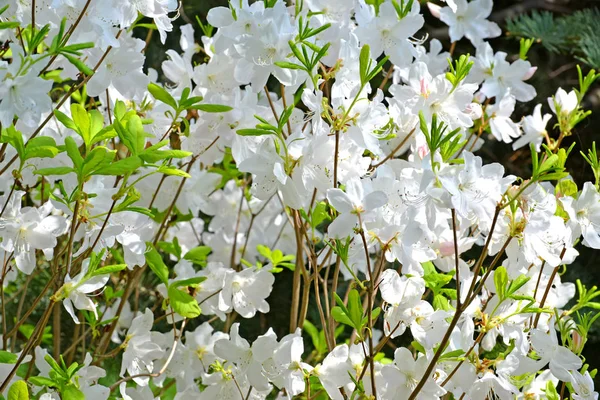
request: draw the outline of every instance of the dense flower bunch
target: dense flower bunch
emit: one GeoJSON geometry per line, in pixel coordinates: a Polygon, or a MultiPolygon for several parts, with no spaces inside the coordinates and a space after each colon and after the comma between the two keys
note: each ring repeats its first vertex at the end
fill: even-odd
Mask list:
{"type": "Polygon", "coordinates": [[[193,25],[181,27],[181,51],[169,50],[161,71],[166,83],[157,83],[158,72],[144,69],[146,43],[132,35],[134,28],[157,30],[163,43],[180,6],[176,0],[7,0],[0,4],[0,193],[1,309],[0,393],[10,399],[263,399],[267,398],[344,399],[598,399],[593,382],[596,373],[581,355],[589,329],[599,315],[596,289],[561,281],[561,271],[576,259],[578,243],[600,250],[600,162],[595,147],[584,155],[597,179],[578,187],[564,167],[571,150],[560,144],[589,113],[580,104],[598,75],[579,71],[579,88],[569,91],[562,89],[524,118],[513,115],[516,103],[533,101],[537,92],[527,81],[537,70],[525,59],[532,42],[523,39],[519,56],[494,51],[486,40],[501,35],[499,26],[488,20],[493,0],[452,0],[423,7],[414,0],[232,0],[229,6],[210,9],[206,22],[198,21],[203,43],[195,43],[193,25]],[[241,336],[246,320],[270,311],[269,296],[277,279],[291,276],[289,326],[286,336],[267,326],[253,342],[241,336]],[[531,177],[507,175],[502,164],[484,164],[476,153],[486,138],[531,148],[531,177]],[[439,40],[426,40],[423,12],[432,14],[448,26],[452,46],[447,53],[439,40]],[[475,56],[453,54],[458,40],[471,41],[475,56]],[[42,280],[44,288],[32,292],[30,283],[42,280]]]}

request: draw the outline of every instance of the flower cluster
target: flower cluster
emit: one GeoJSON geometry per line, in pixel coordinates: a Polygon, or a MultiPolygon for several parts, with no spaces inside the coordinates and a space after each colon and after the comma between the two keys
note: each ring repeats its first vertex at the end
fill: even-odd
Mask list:
{"type": "Polygon", "coordinates": [[[495,51],[486,40],[502,35],[499,25],[489,21],[493,0],[447,0],[441,5],[410,0],[296,0],[231,1],[228,7],[213,7],[198,27],[199,44],[192,24],[181,26],[180,51],[169,49],[160,72],[144,68],[146,47],[155,29],[163,44],[181,5],[175,0],[41,0],[8,2],[0,12],[0,186],[1,312],[0,394],[16,399],[178,399],[355,398],[424,400],[443,399],[598,399],[593,382],[596,372],[581,355],[590,329],[599,315],[596,289],[561,281],[561,272],[577,259],[579,244],[600,250],[600,160],[594,148],[584,155],[597,179],[579,188],[564,166],[572,151],[560,145],[590,113],[582,108],[583,97],[600,74],[579,72],[579,87],[568,92],[562,88],[524,117],[514,115],[517,102],[531,102],[538,94],[527,81],[537,70],[526,58],[531,43],[523,39],[519,56],[495,51]],[[476,153],[487,139],[531,148],[531,176],[517,177],[497,163],[486,164],[476,153]],[[276,282],[286,286],[291,304],[284,329],[269,326],[264,316],[275,304],[269,298],[276,282]],[[426,37],[424,13],[448,25],[451,47],[426,37]],[[242,336],[244,326],[260,319],[261,334],[249,341],[242,336]],[[455,43],[466,38],[475,55],[456,55],[455,43]],[[132,34],[148,28],[146,43],[132,34]]]}

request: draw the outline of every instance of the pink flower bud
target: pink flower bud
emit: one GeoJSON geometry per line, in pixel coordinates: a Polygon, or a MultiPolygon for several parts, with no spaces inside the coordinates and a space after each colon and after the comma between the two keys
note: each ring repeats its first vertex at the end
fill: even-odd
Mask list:
{"type": "Polygon", "coordinates": [[[573,348],[572,349],[575,353],[579,353],[582,351],[586,341],[587,341],[585,337],[581,335],[578,331],[574,330],[572,332],[571,330],[572,342],[573,348]]]}
{"type": "Polygon", "coordinates": [[[529,79],[534,75],[537,70],[537,66],[534,66],[530,68],[527,73],[523,76],[522,80],[525,81],[529,79]]]}
{"type": "Polygon", "coordinates": [[[439,19],[440,17],[440,13],[441,7],[438,5],[431,3],[433,2],[428,2],[427,5],[430,11],[433,16],[439,19]]]}

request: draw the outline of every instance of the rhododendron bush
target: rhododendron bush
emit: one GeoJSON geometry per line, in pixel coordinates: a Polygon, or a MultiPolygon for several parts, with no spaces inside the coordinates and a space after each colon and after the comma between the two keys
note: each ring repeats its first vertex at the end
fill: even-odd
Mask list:
{"type": "Polygon", "coordinates": [[[560,279],[585,246],[600,250],[600,160],[596,150],[563,145],[590,113],[582,99],[600,75],[578,67],[579,83],[542,100],[528,81],[537,70],[526,58],[534,40],[522,39],[518,55],[494,50],[488,40],[503,35],[500,26],[489,20],[493,0],[414,1],[410,0],[231,0],[228,7],[214,7],[195,23],[173,28],[181,5],[177,0],[5,0],[0,3],[0,321],[0,397],[12,400],[49,399],[451,399],[596,399],[594,362],[581,355],[598,314],[600,292],[594,287],[560,279]],[[501,164],[484,162],[478,152],[484,141],[500,141],[531,154],[526,176],[509,175],[501,164]],[[169,34],[181,34],[178,49],[168,49],[160,72],[146,67],[146,48],[153,31],[164,44],[169,34]],[[574,182],[565,162],[583,156],[596,179],[592,182],[574,182]],[[290,305],[280,317],[286,326],[265,317],[278,300],[269,295],[282,284],[290,305]],[[429,40],[423,15],[447,25],[450,41],[429,40]],[[516,105],[532,101],[532,115],[517,115],[516,105]],[[248,335],[248,325],[261,326],[259,335],[248,335]]]}

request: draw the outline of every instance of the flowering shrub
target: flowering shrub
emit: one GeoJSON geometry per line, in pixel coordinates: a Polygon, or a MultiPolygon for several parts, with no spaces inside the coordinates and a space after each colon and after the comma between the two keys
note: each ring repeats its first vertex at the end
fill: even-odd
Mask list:
{"type": "Polygon", "coordinates": [[[488,20],[493,0],[447,0],[443,6],[410,0],[284,0],[238,1],[211,9],[206,22],[198,21],[203,34],[201,45],[194,42],[192,24],[181,27],[181,52],[169,49],[161,70],[168,82],[158,84],[156,70],[143,71],[147,43],[132,36],[133,28],[157,32],[164,43],[179,5],[177,1],[9,0],[0,9],[0,154],[1,321],[0,392],[7,399],[326,399],[598,399],[593,382],[596,372],[581,355],[599,306],[597,288],[561,281],[561,272],[577,258],[579,245],[600,249],[600,160],[595,148],[582,153],[597,179],[578,187],[565,168],[566,158],[578,156],[561,144],[590,113],[582,108],[582,99],[599,75],[579,70],[579,85],[536,105],[532,115],[513,116],[516,103],[533,101],[537,92],[527,81],[537,70],[526,59],[532,40],[521,40],[520,55],[495,52],[486,40],[502,34],[498,25],[488,20]],[[487,138],[531,149],[531,176],[507,175],[502,164],[484,164],[476,152],[487,138]],[[244,325],[270,311],[270,295],[277,280],[286,286],[291,305],[287,335],[277,334],[262,317],[263,333],[252,341],[242,337],[244,325]],[[431,13],[448,26],[452,46],[447,53],[439,40],[427,40],[422,12],[431,13]],[[454,54],[456,41],[471,41],[475,56],[454,54]],[[31,290],[33,281],[43,281],[41,290],[31,290]]]}

